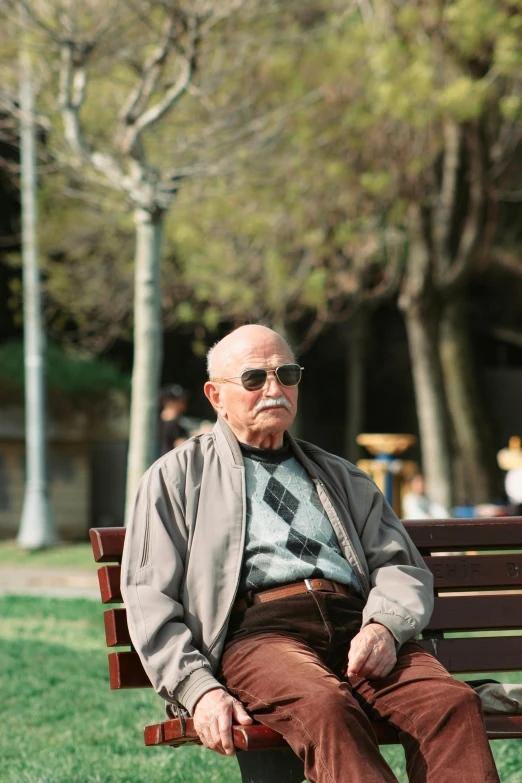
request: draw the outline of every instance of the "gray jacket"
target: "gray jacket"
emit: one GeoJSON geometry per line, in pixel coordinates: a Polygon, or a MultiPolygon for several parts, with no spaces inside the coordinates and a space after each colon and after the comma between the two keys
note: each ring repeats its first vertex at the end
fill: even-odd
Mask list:
{"type": "MultiPolygon", "coordinates": [[[[131,638],[145,669],[158,694],[171,705],[183,705],[192,715],[195,703],[207,691],[220,685],[215,678],[221,657],[229,618],[239,583],[245,537],[246,511],[245,473],[239,444],[226,422],[220,418],[211,433],[194,437],[156,462],[141,479],[127,532],[123,557],[121,590],[125,601],[131,638]]],[[[399,645],[419,634],[430,618],[433,605],[432,577],[399,520],[371,479],[347,461],[303,441],[288,438],[295,455],[309,473],[337,537],[341,550],[356,572],[367,600],[363,615],[363,626],[375,620],[389,628],[399,645]]]]}

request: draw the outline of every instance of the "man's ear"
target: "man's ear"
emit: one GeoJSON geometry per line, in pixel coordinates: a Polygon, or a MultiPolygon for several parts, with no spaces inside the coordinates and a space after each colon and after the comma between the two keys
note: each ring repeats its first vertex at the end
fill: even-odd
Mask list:
{"type": "Polygon", "coordinates": [[[209,401],[216,412],[222,413],[222,403],[220,397],[221,385],[211,381],[207,381],[204,386],[204,392],[209,401]]]}

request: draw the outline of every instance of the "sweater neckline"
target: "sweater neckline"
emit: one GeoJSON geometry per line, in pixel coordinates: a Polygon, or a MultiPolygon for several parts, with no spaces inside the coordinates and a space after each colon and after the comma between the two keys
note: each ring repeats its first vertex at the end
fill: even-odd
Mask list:
{"type": "Polygon", "coordinates": [[[244,458],[248,458],[260,462],[266,462],[278,464],[292,458],[293,454],[286,437],[282,447],[278,449],[269,449],[259,448],[239,442],[241,452],[244,458]]]}

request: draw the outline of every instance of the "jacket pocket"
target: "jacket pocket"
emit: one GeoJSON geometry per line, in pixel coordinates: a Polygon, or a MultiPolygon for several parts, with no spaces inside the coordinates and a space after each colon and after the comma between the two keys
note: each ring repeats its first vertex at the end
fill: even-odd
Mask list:
{"type": "Polygon", "coordinates": [[[151,538],[150,504],[150,491],[151,477],[149,474],[147,485],[147,501],[143,539],[142,549],[139,567],[141,569],[149,565],[150,558],[151,538]]]}

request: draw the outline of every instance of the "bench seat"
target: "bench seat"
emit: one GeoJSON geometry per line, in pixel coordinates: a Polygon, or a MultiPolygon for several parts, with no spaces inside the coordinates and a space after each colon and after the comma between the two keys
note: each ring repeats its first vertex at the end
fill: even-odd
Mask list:
{"type": "MultiPolygon", "coordinates": [[[[482,676],[490,676],[489,672],[522,671],[522,612],[522,516],[485,519],[459,519],[405,522],[405,526],[434,577],[435,605],[432,617],[420,640],[423,647],[432,654],[452,673],[478,673],[482,676]]],[[[259,724],[246,727],[235,726],[233,730],[235,748],[243,752],[238,755],[243,781],[298,783],[302,780],[302,762],[290,752],[281,735],[259,724]]],[[[132,645],[128,630],[125,608],[110,606],[104,613],[105,634],[108,647],[128,647],[109,653],[109,677],[111,690],[152,686],[132,645]]],[[[98,571],[101,599],[104,604],[121,604],[120,569],[125,533],[125,528],[94,528],[90,532],[94,558],[101,565],[98,571]]],[[[180,720],[170,720],[146,726],[144,732],[146,746],[180,746],[200,743],[189,718],[182,734],[180,720]]],[[[522,715],[486,715],[486,727],[489,739],[507,739],[522,738],[522,715]]],[[[373,725],[379,744],[396,744],[399,740],[395,728],[381,721],[374,721],[373,725]]]]}

